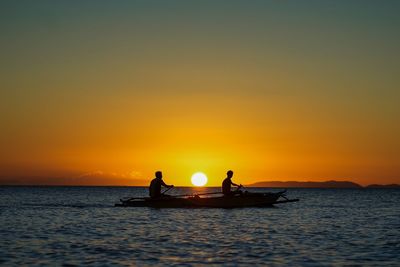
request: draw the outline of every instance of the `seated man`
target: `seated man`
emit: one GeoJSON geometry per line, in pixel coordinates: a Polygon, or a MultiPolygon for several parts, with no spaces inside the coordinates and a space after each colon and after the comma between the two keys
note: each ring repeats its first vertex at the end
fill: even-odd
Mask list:
{"type": "Polygon", "coordinates": [[[225,178],[222,184],[222,192],[224,196],[231,196],[238,195],[236,194],[242,195],[242,191],[238,189],[242,187],[242,185],[239,185],[232,182],[231,179],[233,175],[233,171],[229,170],[227,173],[227,178],[225,178]],[[231,185],[236,186],[238,187],[236,191],[231,191],[231,185]]]}
{"type": "Polygon", "coordinates": [[[172,185],[167,185],[162,179],[162,173],[161,171],[157,171],[155,174],[156,178],[154,178],[151,182],[149,189],[149,196],[152,198],[158,198],[162,196],[166,196],[161,193],[161,186],[168,187],[166,188],[171,188],[174,186],[172,185]]]}

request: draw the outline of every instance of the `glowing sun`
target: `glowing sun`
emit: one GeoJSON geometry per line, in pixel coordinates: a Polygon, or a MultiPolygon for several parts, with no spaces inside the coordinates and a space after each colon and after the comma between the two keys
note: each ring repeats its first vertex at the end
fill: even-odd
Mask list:
{"type": "Polygon", "coordinates": [[[197,172],[192,175],[191,180],[192,184],[196,186],[204,186],[207,182],[207,177],[204,173],[200,172],[197,172]]]}

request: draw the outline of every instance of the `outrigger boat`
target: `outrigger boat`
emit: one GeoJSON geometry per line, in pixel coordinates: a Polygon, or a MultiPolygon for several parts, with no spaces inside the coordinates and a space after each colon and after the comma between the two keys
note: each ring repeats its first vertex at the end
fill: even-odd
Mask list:
{"type": "Polygon", "coordinates": [[[285,194],[287,190],[275,193],[249,193],[247,191],[240,195],[230,196],[200,197],[204,195],[221,194],[220,192],[174,196],[165,196],[155,199],[144,197],[136,197],[124,199],[120,199],[120,203],[115,204],[116,207],[142,207],[165,208],[198,208],[202,207],[209,208],[233,208],[256,207],[269,207],[277,204],[300,201],[297,199],[288,199],[285,194]]]}

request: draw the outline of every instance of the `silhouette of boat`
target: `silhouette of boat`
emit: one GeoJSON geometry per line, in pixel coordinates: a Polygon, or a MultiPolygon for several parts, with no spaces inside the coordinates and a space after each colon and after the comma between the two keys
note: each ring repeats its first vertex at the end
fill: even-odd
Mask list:
{"type": "Polygon", "coordinates": [[[147,198],[132,198],[124,200],[122,199],[114,206],[121,207],[143,207],[166,208],[202,208],[200,207],[209,208],[233,208],[256,207],[269,207],[276,204],[300,201],[297,199],[287,199],[284,191],[276,193],[245,193],[241,195],[231,196],[203,197],[197,195],[181,197],[163,197],[155,199],[147,198]]]}

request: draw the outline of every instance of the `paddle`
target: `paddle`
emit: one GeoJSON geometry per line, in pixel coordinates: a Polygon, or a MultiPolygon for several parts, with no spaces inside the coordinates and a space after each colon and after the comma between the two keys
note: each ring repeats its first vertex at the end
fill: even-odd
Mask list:
{"type": "Polygon", "coordinates": [[[174,187],[172,186],[170,187],[168,187],[165,191],[160,194],[163,195],[168,191],[174,187]]]}

